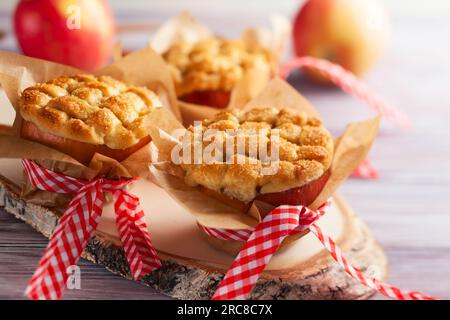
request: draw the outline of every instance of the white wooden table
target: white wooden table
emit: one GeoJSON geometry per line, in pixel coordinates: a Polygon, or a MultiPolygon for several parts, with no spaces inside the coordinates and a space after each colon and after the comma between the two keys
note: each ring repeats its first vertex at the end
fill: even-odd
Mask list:
{"type": "MultiPolygon", "coordinates": [[[[342,192],[355,210],[369,225],[385,248],[390,260],[390,282],[403,288],[418,290],[444,298],[450,298],[450,131],[450,18],[450,6],[446,1],[429,0],[425,6],[422,1],[385,0],[393,17],[393,38],[387,54],[375,70],[365,78],[370,86],[408,113],[414,121],[414,129],[405,133],[385,122],[370,158],[382,175],[378,181],[348,180],[342,188],[342,192]]],[[[131,25],[152,27],[182,9],[189,9],[222,34],[237,35],[243,27],[264,23],[266,15],[273,10],[291,16],[299,1],[201,1],[197,0],[188,2],[180,0],[157,4],[151,1],[128,1],[111,1],[121,30],[129,30],[131,25]]],[[[23,290],[38,261],[47,241],[28,226],[16,220],[0,210],[0,299],[23,299],[23,290]]],[[[120,278],[91,263],[81,262],[82,290],[67,291],[65,299],[160,299],[164,297],[153,290],[120,278]]],[[[337,90],[312,85],[297,75],[291,79],[294,85],[318,107],[329,127],[337,134],[349,120],[365,119],[372,114],[365,106],[337,90]]],[[[0,3],[0,30],[7,32],[7,37],[0,41],[0,49],[17,50],[10,28],[10,16],[14,1],[0,3]]],[[[127,32],[119,34],[126,47],[132,49],[144,46],[147,40],[146,32],[127,32]]]]}

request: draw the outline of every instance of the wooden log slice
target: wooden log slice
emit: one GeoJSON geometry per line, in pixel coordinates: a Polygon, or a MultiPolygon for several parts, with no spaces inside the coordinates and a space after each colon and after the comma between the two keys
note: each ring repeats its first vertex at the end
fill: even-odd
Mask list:
{"type": "MultiPolygon", "coordinates": [[[[259,280],[250,297],[252,299],[364,299],[370,297],[374,292],[347,275],[339,265],[334,262],[327,252],[322,251],[307,261],[289,269],[265,271],[259,280]]],[[[222,279],[226,268],[202,264],[200,261],[158,251],[163,267],[140,280],[142,284],[154,288],[171,297],[181,299],[209,299],[222,279]]],[[[357,217],[350,214],[346,218],[351,220],[350,228],[345,231],[352,234],[347,236],[345,242],[340,244],[345,256],[357,267],[365,271],[375,271],[381,279],[385,278],[387,271],[387,260],[381,247],[375,240],[365,224],[357,217]]],[[[28,203],[19,197],[20,191],[19,187],[7,179],[0,175],[0,206],[17,218],[23,220],[45,236],[50,237],[57,223],[58,217],[57,213],[47,208],[28,203]]],[[[82,254],[84,258],[94,263],[103,265],[107,270],[131,280],[131,274],[123,250],[115,241],[111,241],[110,236],[97,231],[82,254]]],[[[351,211],[342,198],[336,197],[340,210],[351,211]]]]}

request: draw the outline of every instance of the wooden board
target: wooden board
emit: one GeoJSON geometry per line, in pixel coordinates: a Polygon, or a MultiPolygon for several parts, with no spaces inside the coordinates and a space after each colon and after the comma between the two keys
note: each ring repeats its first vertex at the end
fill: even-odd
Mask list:
{"type": "MultiPolygon", "coordinates": [[[[450,43],[441,40],[447,36],[450,29],[450,2],[432,0],[432,5],[424,6],[423,1],[409,0],[407,7],[402,0],[382,0],[390,12],[393,23],[393,39],[384,58],[365,79],[372,88],[409,114],[415,123],[415,128],[405,134],[394,128],[386,120],[371,156],[374,165],[380,172],[380,179],[374,182],[355,179],[347,181],[341,191],[355,210],[368,224],[387,252],[390,264],[389,282],[403,288],[422,291],[440,297],[450,297],[450,287],[445,279],[450,278],[450,250],[448,196],[450,192],[450,139],[437,138],[450,135],[450,127],[445,120],[449,117],[448,89],[446,84],[450,83],[449,63],[442,65],[447,60],[450,43]],[[423,212],[424,207],[428,210],[425,220],[423,212]]],[[[8,299],[23,299],[23,291],[26,280],[30,275],[44,244],[39,234],[33,233],[26,224],[15,223],[13,216],[7,216],[3,210],[0,214],[2,231],[0,235],[0,297],[8,299]]],[[[190,1],[189,8],[203,21],[222,34],[229,36],[238,35],[242,28],[265,22],[267,12],[278,12],[290,17],[300,5],[298,1],[275,2],[267,0],[248,2],[216,0],[214,6],[205,6],[203,1],[190,1]]],[[[366,118],[372,114],[359,101],[336,90],[316,86],[298,76],[293,76],[291,81],[321,112],[329,129],[339,133],[348,121],[366,118]]],[[[165,297],[134,283],[104,273],[101,266],[82,262],[83,281],[82,290],[67,292],[65,299],[152,299],[165,297]],[[108,286],[106,291],[101,285],[108,286]]],[[[128,1],[111,0],[118,24],[127,25],[136,21],[149,22],[161,22],[174,14],[182,1],[170,1],[170,9],[166,2],[128,1]]],[[[3,50],[17,50],[12,29],[11,17],[16,1],[0,1],[0,28],[8,33],[0,44],[3,50]]],[[[123,43],[130,48],[140,48],[148,42],[148,32],[127,32],[118,35],[123,43]]],[[[376,295],[379,300],[384,296],[376,295]]]]}
{"type": "MultiPolygon", "coordinates": [[[[343,271],[324,250],[320,250],[300,261],[295,266],[281,267],[284,255],[292,255],[293,253],[280,254],[260,279],[251,296],[252,299],[361,299],[369,297],[373,292],[350,278],[343,271]]],[[[229,262],[207,261],[197,258],[192,258],[158,250],[164,267],[152,273],[140,281],[144,285],[150,286],[174,298],[187,299],[207,299],[211,297],[233,257],[227,257],[229,262]]],[[[337,210],[341,215],[343,224],[338,242],[349,260],[363,270],[374,267],[382,279],[386,276],[387,261],[384,253],[367,228],[351,211],[340,196],[335,199],[337,210]]],[[[0,207],[27,223],[47,237],[51,235],[57,222],[57,214],[50,209],[28,203],[19,197],[19,187],[6,178],[0,175],[0,207]]],[[[112,272],[131,280],[129,269],[119,242],[107,229],[103,227],[103,231],[98,231],[90,241],[83,255],[88,260],[102,265],[112,272]]]]}

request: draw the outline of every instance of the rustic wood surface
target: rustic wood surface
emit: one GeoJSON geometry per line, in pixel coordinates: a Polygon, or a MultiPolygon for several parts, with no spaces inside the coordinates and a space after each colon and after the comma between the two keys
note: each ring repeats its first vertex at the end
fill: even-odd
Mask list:
{"type": "MultiPolygon", "coordinates": [[[[326,252],[323,251],[313,257],[291,268],[272,270],[263,273],[248,299],[255,300],[280,299],[302,299],[306,300],[317,299],[366,299],[374,294],[374,291],[348,276],[345,272],[326,252]]],[[[162,252],[157,252],[163,266],[143,278],[139,282],[171,297],[179,299],[196,300],[210,299],[213,295],[224,274],[227,269],[208,266],[198,260],[186,258],[162,252]]],[[[387,259],[381,247],[365,224],[351,210],[341,196],[336,196],[334,200],[341,213],[344,226],[344,236],[340,238],[338,244],[346,258],[359,269],[370,273],[380,279],[385,279],[387,274],[387,259]]],[[[20,198],[18,186],[0,175],[0,206],[8,213],[32,226],[35,230],[48,237],[53,233],[59,216],[56,212],[41,206],[30,204],[20,198]]],[[[103,266],[110,271],[129,279],[133,279],[123,250],[112,242],[110,237],[100,232],[96,232],[87,245],[81,257],[103,266]]]]}
{"type": "MultiPolygon", "coordinates": [[[[376,182],[351,179],[343,186],[342,193],[354,209],[367,223],[386,250],[390,263],[390,282],[403,288],[418,290],[444,298],[450,298],[450,238],[447,233],[450,226],[450,209],[448,203],[450,192],[450,110],[448,85],[450,81],[450,44],[447,40],[450,34],[450,5],[445,1],[429,0],[426,6],[420,1],[385,0],[391,12],[393,27],[393,37],[386,55],[377,67],[365,78],[372,88],[407,112],[414,122],[414,129],[404,133],[388,123],[384,123],[371,157],[381,176],[376,182]]],[[[215,29],[225,34],[236,34],[240,28],[264,21],[264,15],[272,10],[291,15],[299,1],[252,1],[248,6],[240,1],[214,1],[215,5],[206,6],[197,0],[188,8],[180,1],[172,1],[170,6],[166,8],[147,1],[130,1],[125,2],[113,1],[118,23],[125,26],[145,22],[144,26],[151,26],[174,14],[180,8],[192,10],[215,29]]],[[[20,299],[27,280],[31,275],[46,244],[45,238],[34,231],[29,226],[0,211],[0,299],[20,299]]],[[[160,299],[165,297],[152,290],[114,275],[101,267],[82,261],[82,290],[71,290],[65,295],[65,299],[160,299]]],[[[363,105],[335,89],[316,87],[295,74],[291,80],[301,92],[318,107],[330,128],[335,132],[340,132],[347,121],[366,118],[372,114],[363,105]]],[[[17,50],[10,29],[10,13],[12,5],[2,1],[0,5],[0,29],[7,34],[0,42],[0,49],[17,50]]],[[[136,48],[145,44],[147,35],[135,31],[120,34],[127,48],[136,48]]],[[[378,295],[374,298],[384,298],[378,295]]]]}

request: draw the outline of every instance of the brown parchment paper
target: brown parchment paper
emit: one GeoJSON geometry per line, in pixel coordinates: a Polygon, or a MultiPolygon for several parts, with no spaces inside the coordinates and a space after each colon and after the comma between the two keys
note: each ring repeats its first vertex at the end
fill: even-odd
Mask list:
{"type": "MultiPolygon", "coordinates": [[[[152,139],[150,172],[159,185],[165,189],[170,195],[190,212],[197,220],[202,225],[215,228],[242,229],[254,226],[261,220],[260,210],[268,210],[262,207],[256,208],[258,204],[254,203],[249,212],[243,213],[221,202],[202,193],[199,188],[187,186],[184,182],[184,173],[170,162],[171,151],[174,146],[180,143],[174,134],[153,126],[150,131],[152,139]]],[[[332,196],[339,186],[363,160],[369,151],[377,134],[380,121],[379,117],[365,121],[349,124],[343,134],[336,139],[334,155],[331,167],[331,175],[322,192],[309,208],[316,209],[327,199],[332,196]]],[[[304,112],[318,117],[318,113],[311,104],[286,82],[278,78],[271,80],[264,90],[255,98],[242,108],[246,110],[256,107],[263,107],[288,108],[304,112]]],[[[175,118],[163,110],[154,115],[163,118],[168,122],[172,122],[172,128],[181,128],[181,124],[177,122],[175,118]]]]}
{"type": "MultiPolygon", "coordinates": [[[[193,17],[190,13],[185,11],[180,13],[163,24],[156,31],[149,42],[149,46],[162,55],[176,42],[182,41],[193,43],[206,39],[215,34],[193,17]]],[[[248,47],[255,48],[259,47],[267,49],[272,54],[274,62],[273,68],[275,71],[287,47],[291,31],[291,24],[287,19],[280,15],[272,14],[269,19],[272,28],[256,27],[248,28],[243,31],[240,38],[248,47]]],[[[256,68],[248,70],[241,80],[236,84],[231,93],[230,102],[226,110],[243,106],[253,98],[266,86],[273,74],[273,70],[269,67],[256,68]]],[[[193,104],[179,101],[179,104],[183,119],[183,123],[187,126],[193,123],[193,121],[210,117],[215,114],[224,110],[204,105],[193,104]]]]}
{"type": "MultiPolygon", "coordinates": [[[[89,179],[99,176],[103,176],[111,179],[148,176],[148,163],[151,159],[149,145],[145,146],[120,163],[113,159],[99,154],[94,155],[89,165],[85,166],[69,156],[56,150],[37,143],[20,138],[20,127],[22,120],[20,113],[16,111],[16,118],[8,130],[3,129],[0,135],[0,158],[19,159],[31,159],[47,168],[76,178],[89,179]]],[[[137,86],[145,86],[155,91],[163,102],[163,109],[173,114],[175,119],[180,119],[180,113],[177,103],[173,83],[162,58],[149,47],[132,53],[95,73],[99,75],[108,75],[137,86]]],[[[59,76],[79,74],[83,72],[74,68],[55,63],[27,57],[12,52],[0,52],[0,84],[15,110],[18,110],[18,100],[23,89],[39,82],[44,82],[59,76]]],[[[30,202],[50,207],[63,208],[70,197],[63,195],[36,190],[25,178],[22,190],[22,196],[30,202]]],[[[154,118],[150,116],[146,124],[149,127],[157,124],[152,123],[154,118]]],[[[163,123],[157,125],[168,130],[163,123]]]]}

